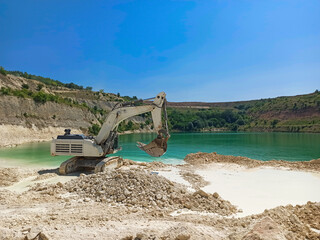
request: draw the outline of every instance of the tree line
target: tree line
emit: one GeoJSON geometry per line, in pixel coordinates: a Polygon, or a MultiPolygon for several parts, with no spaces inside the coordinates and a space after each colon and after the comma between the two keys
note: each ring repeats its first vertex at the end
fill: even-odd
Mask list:
{"type": "Polygon", "coordinates": [[[244,125],[249,122],[249,117],[242,111],[234,111],[230,109],[223,110],[215,109],[187,109],[168,108],[168,115],[169,125],[170,129],[180,131],[199,131],[208,129],[219,128],[224,128],[227,130],[237,131],[240,126],[244,125]]]}

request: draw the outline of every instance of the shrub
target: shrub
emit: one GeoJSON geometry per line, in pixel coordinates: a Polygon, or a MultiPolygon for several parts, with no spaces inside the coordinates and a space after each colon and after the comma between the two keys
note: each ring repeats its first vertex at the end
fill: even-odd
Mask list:
{"type": "Polygon", "coordinates": [[[37,87],[37,91],[39,91],[45,86],[42,84],[38,84],[37,87]]]}
{"type": "Polygon", "coordinates": [[[43,103],[47,102],[48,99],[47,94],[46,94],[42,92],[38,92],[38,93],[33,94],[33,99],[34,101],[39,103],[43,103]]]}
{"type": "Polygon", "coordinates": [[[9,88],[1,87],[0,92],[4,95],[10,95],[11,89],[9,88]]]}
{"type": "Polygon", "coordinates": [[[22,88],[25,89],[29,89],[29,85],[27,84],[22,84],[22,88]]]}
{"type": "Polygon", "coordinates": [[[92,126],[88,128],[90,134],[95,135],[96,136],[99,132],[101,128],[98,124],[93,124],[92,126]]]}

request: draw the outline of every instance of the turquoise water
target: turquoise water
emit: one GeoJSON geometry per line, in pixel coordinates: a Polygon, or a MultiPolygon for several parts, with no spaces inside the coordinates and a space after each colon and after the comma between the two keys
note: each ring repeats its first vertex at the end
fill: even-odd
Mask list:
{"type": "MultiPolygon", "coordinates": [[[[147,162],[154,161],[159,161],[176,164],[182,163],[184,158],[189,153],[200,152],[215,152],[226,155],[243,156],[255,159],[264,160],[276,160],[303,161],[320,158],[320,134],[294,133],[173,133],[168,143],[168,150],[166,154],[159,158],[155,158],[151,157],[136,147],[136,142],[139,141],[144,143],[148,143],[155,138],[155,134],[138,134],[120,135],[119,140],[120,145],[123,151],[113,154],[134,160],[147,162]]],[[[64,156],[50,157],[50,142],[36,143],[24,144],[14,148],[4,148],[0,149],[0,158],[8,161],[12,161],[18,164],[25,165],[59,166],[61,162],[69,158],[64,156]]]]}

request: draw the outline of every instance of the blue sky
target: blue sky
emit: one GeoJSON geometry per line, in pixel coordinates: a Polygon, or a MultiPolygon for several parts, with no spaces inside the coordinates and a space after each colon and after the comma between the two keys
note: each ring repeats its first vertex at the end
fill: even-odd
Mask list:
{"type": "Polygon", "coordinates": [[[227,101],[246,100],[307,93],[320,89],[320,1],[272,0],[267,1],[217,0],[180,0],[106,1],[58,0],[54,1],[32,0],[28,1],[0,0],[0,65],[9,70],[18,70],[59,80],[65,82],[72,82],[86,86],[91,86],[96,90],[103,89],[107,92],[111,92],[143,98],[151,97],[161,91],[166,91],[169,101],[227,101]]]}

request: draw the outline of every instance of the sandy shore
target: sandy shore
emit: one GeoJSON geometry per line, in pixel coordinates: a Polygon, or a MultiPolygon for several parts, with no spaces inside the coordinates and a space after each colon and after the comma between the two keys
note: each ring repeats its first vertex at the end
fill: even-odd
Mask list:
{"type": "Polygon", "coordinates": [[[241,163],[216,161],[211,157],[207,163],[199,163],[202,158],[195,155],[191,163],[179,166],[167,165],[160,163],[145,163],[139,164],[129,161],[121,168],[113,172],[98,174],[74,174],[70,176],[59,176],[54,169],[33,169],[14,167],[8,168],[0,167],[0,239],[31,239],[41,232],[47,239],[320,239],[320,173],[317,169],[293,169],[289,167],[245,164],[241,163]]]}

